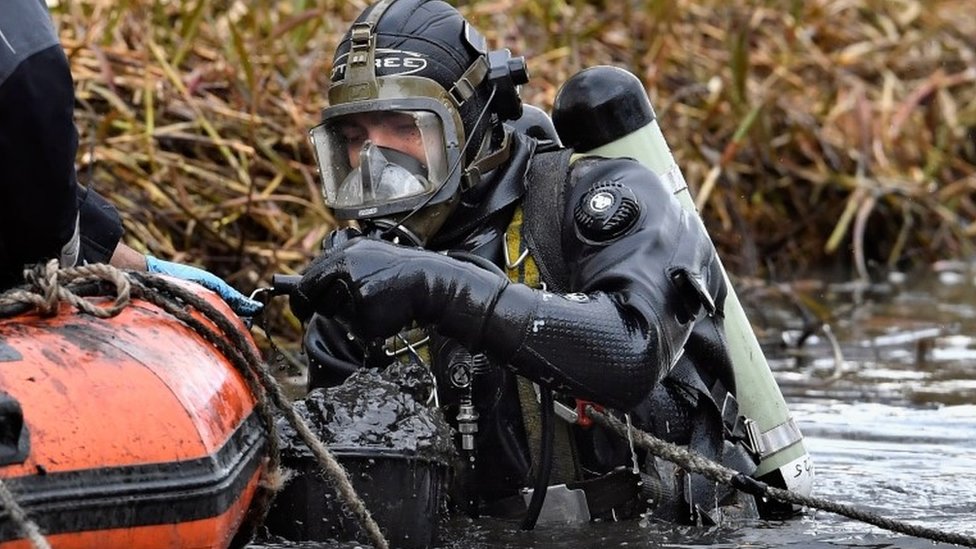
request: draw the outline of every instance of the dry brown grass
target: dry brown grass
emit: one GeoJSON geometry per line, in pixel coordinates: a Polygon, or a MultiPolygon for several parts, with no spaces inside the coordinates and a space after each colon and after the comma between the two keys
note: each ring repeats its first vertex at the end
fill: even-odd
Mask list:
{"type": "MultiPolygon", "coordinates": [[[[970,255],[976,222],[976,16],[968,0],[851,0],[729,3],[716,0],[535,1],[487,0],[462,2],[460,7],[488,36],[492,44],[528,57],[533,79],[523,92],[527,101],[548,109],[561,83],[579,68],[610,63],[630,69],[644,81],[669,141],[700,204],[710,230],[733,274],[752,275],[773,272],[782,278],[830,263],[860,267],[970,255]]],[[[334,44],[365,2],[337,0],[64,0],[54,9],[77,85],[81,178],[118,204],[127,223],[129,244],[156,254],[204,264],[246,290],[279,273],[303,267],[334,220],[321,203],[306,133],[322,109],[334,44]]]]}

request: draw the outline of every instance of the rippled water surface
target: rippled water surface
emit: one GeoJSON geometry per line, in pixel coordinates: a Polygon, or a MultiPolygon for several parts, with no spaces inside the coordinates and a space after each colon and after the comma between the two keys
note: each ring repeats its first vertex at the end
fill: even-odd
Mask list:
{"type": "MultiPolygon", "coordinates": [[[[816,466],[815,496],[850,504],[885,517],[976,537],[976,283],[969,265],[940,265],[919,277],[870,288],[819,283],[739,289],[788,402],[816,466]]],[[[811,511],[792,521],[725,524],[712,528],[678,528],[635,521],[568,528],[539,528],[531,532],[518,532],[512,523],[454,518],[448,526],[442,547],[460,548],[477,547],[553,548],[560,547],[727,547],[770,548],[787,546],[800,549],[847,547],[920,549],[951,546],[893,533],[827,512],[811,511]]],[[[267,544],[253,547],[320,547],[324,544],[267,544]]],[[[356,544],[336,544],[332,547],[352,547],[356,544]]]]}

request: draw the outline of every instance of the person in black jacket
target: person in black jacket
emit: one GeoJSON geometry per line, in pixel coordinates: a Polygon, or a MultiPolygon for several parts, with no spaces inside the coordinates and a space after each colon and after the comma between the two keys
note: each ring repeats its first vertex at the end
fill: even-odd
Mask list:
{"type": "Polygon", "coordinates": [[[685,522],[703,519],[727,494],[701,478],[676,471],[599,428],[587,428],[574,407],[591,401],[630,418],[634,424],[670,441],[688,445],[750,474],[756,463],[740,442],[734,403],[735,388],[722,325],[726,285],[712,244],[698,216],[686,212],[654,174],[632,159],[574,158],[545,132],[546,120],[526,122],[518,92],[528,78],[524,61],[505,50],[488,50],[483,37],[452,7],[441,1],[385,0],[364,10],[335,51],[329,106],[311,133],[326,201],[340,219],[356,221],[358,229],[339,229],[326,240],[323,254],[309,266],[291,299],[292,308],[309,322],[304,343],[310,359],[309,388],[334,386],[361,367],[384,367],[403,352],[431,363],[441,404],[463,434],[461,446],[475,466],[461,474],[466,503],[478,512],[519,513],[526,508],[519,493],[547,468],[535,451],[542,397],[551,390],[561,418],[549,483],[585,487],[590,517],[620,517],[651,510],[659,517],[685,522]]]}
{"type": "Polygon", "coordinates": [[[0,144],[0,252],[0,283],[7,286],[18,281],[23,265],[55,257],[65,265],[74,265],[80,251],[79,224],[74,162],[78,136],[73,123],[74,93],[69,67],[44,5],[37,0],[12,0],[0,8],[0,144]]]}
{"type": "Polygon", "coordinates": [[[79,136],[73,121],[74,91],[70,69],[43,0],[5,0],[0,6],[0,290],[21,282],[24,266],[54,258],[64,267],[87,263],[111,263],[117,267],[165,274],[195,281],[222,295],[237,312],[245,316],[255,315],[262,305],[241,294],[213,274],[198,268],[145,256],[121,242],[123,227],[117,210],[97,193],[78,184],[74,165],[79,136]]]}

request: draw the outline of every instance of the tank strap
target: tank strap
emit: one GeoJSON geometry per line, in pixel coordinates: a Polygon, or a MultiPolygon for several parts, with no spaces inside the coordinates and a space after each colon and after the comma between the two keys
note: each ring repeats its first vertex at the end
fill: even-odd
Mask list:
{"type": "Polygon", "coordinates": [[[793,417],[789,417],[786,421],[766,431],[762,431],[758,424],[750,419],[745,419],[745,427],[748,437],[750,449],[762,459],[766,458],[801,441],[803,437],[793,417]]]}
{"type": "Polygon", "coordinates": [[[537,153],[532,159],[526,178],[526,194],[523,204],[525,217],[522,235],[527,244],[527,248],[532,249],[541,279],[555,292],[565,292],[569,290],[569,279],[562,247],[563,215],[565,208],[566,192],[573,184],[568,174],[570,167],[571,149],[558,149],[554,151],[537,153]]]}
{"type": "Polygon", "coordinates": [[[666,381],[683,387],[683,393],[687,395],[693,404],[702,401],[706,402],[715,415],[716,420],[720,421],[724,430],[724,437],[734,443],[742,442],[751,450],[753,446],[751,435],[748,431],[749,420],[740,414],[738,401],[735,397],[725,386],[719,378],[708,383],[690,360],[680,360],[675,366],[665,377],[666,381]]]}
{"type": "MultiPolygon", "coordinates": [[[[526,246],[524,237],[523,210],[518,207],[505,233],[505,242],[506,272],[510,280],[536,288],[543,284],[536,262],[526,246]]],[[[518,375],[517,382],[519,403],[533,467],[530,476],[534,476],[539,467],[539,444],[535,441],[541,441],[542,432],[541,427],[540,397],[532,381],[518,375]]],[[[550,483],[555,484],[570,482],[579,479],[575,445],[569,429],[569,425],[561,421],[556,421],[555,426],[553,464],[550,483]]],[[[531,479],[526,480],[531,484],[531,479]]]]}
{"type": "MultiPolygon", "coordinates": [[[[536,288],[543,286],[549,286],[548,277],[541,272],[534,253],[530,253],[530,246],[527,241],[526,230],[531,218],[526,217],[526,212],[521,205],[516,210],[505,232],[504,252],[506,273],[510,280],[536,288]]],[[[534,441],[541,441],[541,426],[540,399],[536,388],[531,381],[520,376],[517,379],[519,401],[533,465],[532,477],[539,468],[539,445],[534,441]]],[[[579,474],[576,448],[568,424],[557,420],[554,444],[553,466],[550,483],[557,484],[571,482],[580,478],[579,474]]],[[[529,173],[529,186],[532,187],[532,171],[536,165],[534,160],[529,173]]],[[[543,183],[552,185],[557,182],[555,177],[543,183]]],[[[551,221],[551,210],[544,215],[551,221]]],[[[550,237],[546,240],[555,240],[558,248],[558,240],[550,237]]],[[[560,262],[562,258],[560,249],[559,258],[560,262]]],[[[555,155],[547,154],[550,159],[555,155]]]]}

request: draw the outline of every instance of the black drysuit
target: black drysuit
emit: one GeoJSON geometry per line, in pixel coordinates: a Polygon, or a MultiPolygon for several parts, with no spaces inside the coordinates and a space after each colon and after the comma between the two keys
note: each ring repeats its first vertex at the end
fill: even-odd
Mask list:
{"type": "MultiPolygon", "coordinates": [[[[310,306],[335,318],[313,317],[304,340],[311,362],[310,387],[338,384],[359,366],[384,366],[390,359],[375,339],[387,337],[409,320],[429,328],[431,353],[442,403],[451,415],[452,365],[461,351],[487,357],[493,367],[476,369],[471,389],[479,416],[476,449],[478,469],[465,481],[486,505],[517,494],[531,474],[532,451],[524,419],[526,403],[513,372],[555,391],[572,406],[572,398],[586,399],[632,415],[636,425],[683,445],[699,440],[712,456],[722,460],[738,414],[723,396],[734,393],[734,382],[721,326],[726,284],[710,240],[698,217],[683,210],[667,188],[647,169],[630,159],[581,159],[569,164],[569,152],[538,154],[535,140],[516,133],[510,159],[462,196],[462,203],[427,248],[447,255],[360,238],[337,244],[309,268],[300,287],[310,306]],[[503,275],[507,228],[520,205],[525,218],[521,239],[537,262],[546,290],[511,282],[503,275]],[[330,310],[327,300],[346,303],[330,310]],[[483,268],[485,260],[501,269],[483,268]]],[[[627,442],[594,428],[573,427],[577,477],[594,477],[633,462],[627,442]]]]}
{"type": "Polygon", "coordinates": [[[24,265],[54,258],[73,265],[83,261],[108,261],[122,233],[122,227],[117,212],[99,196],[78,187],[74,163],[79,138],[73,122],[74,94],[69,64],[42,0],[4,0],[0,5],[0,289],[18,283],[24,265]]]}

